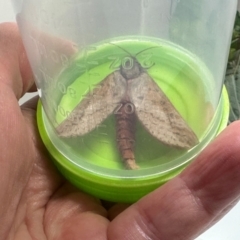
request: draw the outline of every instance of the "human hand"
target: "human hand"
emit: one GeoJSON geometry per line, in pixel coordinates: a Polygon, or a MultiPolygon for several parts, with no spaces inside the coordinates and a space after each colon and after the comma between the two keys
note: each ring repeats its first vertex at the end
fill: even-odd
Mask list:
{"type": "Polygon", "coordinates": [[[131,206],[123,204],[113,204],[107,207],[101,201],[78,190],[63,179],[52,164],[37,132],[35,116],[35,103],[30,102],[19,108],[18,99],[27,91],[34,89],[33,77],[15,24],[0,24],[0,147],[1,151],[0,162],[0,177],[1,181],[0,194],[0,240],[77,240],[81,239],[106,240],[135,240],[147,239],[156,240],[184,240],[193,239],[221,218],[240,198],[240,122],[233,123],[203,151],[191,165],[178,176],[131,206]]]}

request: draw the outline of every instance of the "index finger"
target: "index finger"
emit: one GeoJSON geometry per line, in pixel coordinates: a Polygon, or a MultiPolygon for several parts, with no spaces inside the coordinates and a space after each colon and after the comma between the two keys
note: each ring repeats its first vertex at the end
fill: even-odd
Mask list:
{"type": "Polygon", "coordinates": [[[3,84],[9,87],[14,93],[17,99],[19,99],[28,91],[34,86],[34,81],[33,76],[27,56],[16,23],[4,23],[0,25],[0,84],[3,84]]]}

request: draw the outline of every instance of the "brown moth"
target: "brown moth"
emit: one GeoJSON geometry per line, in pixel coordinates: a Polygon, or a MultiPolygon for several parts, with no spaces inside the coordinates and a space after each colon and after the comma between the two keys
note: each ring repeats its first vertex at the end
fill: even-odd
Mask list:
{"type": "Polygon", "coordinates": [[[137,60],[136,57],[139,53],[135,56],[133,56],[121,47],[113,44],[129,54],[125,59],[124,63],[115,71],[109,75],[102,81],[90,92],[86,96],[75,108],[71,113],[56,129],[57,132],[60,137],[67,137],[82,136],[92,131],[98,126],[111,114],[115,114],[116,118],[116,135],[118,148],[123,161],[127,169],[138,169],[135,159],[134,151],[135,133],[135,129],[136,121],[139,120],[148,132],[157,139],[164,144],[175,147],[184,149],[188,149],[194,146],[198,143],[198,138],[178,112],[164,93],[137,60]]]}

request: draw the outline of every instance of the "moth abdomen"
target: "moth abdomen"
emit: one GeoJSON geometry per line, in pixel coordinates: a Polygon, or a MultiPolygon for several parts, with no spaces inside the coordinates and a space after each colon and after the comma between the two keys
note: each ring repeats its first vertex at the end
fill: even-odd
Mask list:
{"type": "Polygon", "coordinates": [[[138,169],[138,167],[135,162],[134,146],[135,144],[135,128],[136,118],[134,110],[130,111],[131,110],[129,106],[130,106],[134,105],[130,102],[128,101],[121,101],[121,106],[118,110],[116,114],[116,131],[117,143],[120,154],[125,164],[127,169],[138,169]]]}

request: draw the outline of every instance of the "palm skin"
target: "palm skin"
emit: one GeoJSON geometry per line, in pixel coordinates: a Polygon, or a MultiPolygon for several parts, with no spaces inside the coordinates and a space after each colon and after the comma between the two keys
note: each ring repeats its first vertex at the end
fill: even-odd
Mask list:
{"type": "Polygon", "coordinates": [[[77,240],[81,239],[106,240],[139,240],[144,239],[159,240],[168,240],[193,239],[223,216],[240,198],[240,122],[233,123],[204,150],[192,164],[177,177],[131,206],[120,204],[113,204],[109,207],[103,206],[101,201],[90,196],[73,187],[63,179],[52,164],[37,132],[35,114],[35,102],[29,102],[20,108],[17,100],[34,86],[33,78],[26,55],[15,24],[6,23],[0,25],[0,147],[1,151],[0,160],[0,240],[77,240]]]}

